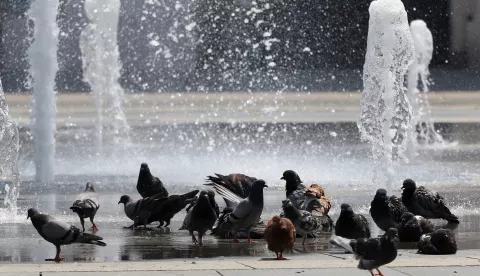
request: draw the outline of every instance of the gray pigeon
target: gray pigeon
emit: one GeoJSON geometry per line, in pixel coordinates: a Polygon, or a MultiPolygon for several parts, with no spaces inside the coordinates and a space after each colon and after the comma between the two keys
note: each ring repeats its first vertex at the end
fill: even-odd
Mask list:
{"type": "Polygon", "coordinates": [[[250,230],[253,225],[257,223],[263,211],[264,202],[263,189],[268,186],[266,185],[264,180],[256,180],[252,185],[250,192],[247,198],[242,200],[229,190],[219,185],[214,185],[214,187],[220,195],[231,202],[236,205],[232,212],[227,215],[224,222],[217,227],[220,231],[228,231],[232,233],[234,237],[234,242],[238,242],[237,235],[238,230],[245,229],[247,233],[249,243],[253,243],[250,237],[250,230]]]}
{"type": "Polygon", "coordinates": [[[100,206],[99,201],[99,195],[95,192],[94,187],[92,183],[88,182],[84,191],[84,192],[78,195],[75,201],[70,209],[74,212],[78,214],[82,227],[83,232],[85,231],[84,220],[85,218],[89,218],[92,224],[92,228],[91,228],[93,232],[97,232],[98,228],[94,222],[94,218],[100,206]]]}
{"type": "Polygon", "coordinates": [[[372,239],[361,238],[352,240],[334,235],[330,238],[330,243],[341,247],[354,254],[359,261],[358,268],[364,270],[369,270],[372,276],[374,268],[378,272],[377,276],[383,276],[383,275],[378,268],[395,260],[397,256],[397,245],[399,241],[398,232],[396,228],[389,228],[381,238],[370,238],[372,239]]]}
{"type": "Polygon", "coordinates": [[[56,255],[54,259],[45,259],[48,261],[52,260],[58,262],[64,259],[60,255],[60,246],[75,243],[80,243],[91,244],[101,246],[106,246],[101,237],[83,232],[77,227],[70,225],[51,216],[39,213],[35,208],[29,208],[27,219],[30,218],[33,225],[41,236],[47,241],[55,245],[56,249],[56,255]]]}
{"type": "Polygon", "coordinates": [[[281,180],[285,180],[286,182],[285,189],[286,193],[286,197],[289,198],[292,193],[297,190],[302,190],[307,187],[305,187],[302,183],[303,183],[298,175],[295,171],[291,170],[286,170],[281,178],[281,180]]]}
{"type": "Polygon", "coordinates": [[[207,191],[202,191],[199,196],[196,203],[192,209],[188,212],[184,220],[181,230],[188,230],[192,237],[192,241],[196,244],[197,243],[201,246],[204,244],[202,239],[207,230],[211,229],[215,223],[217,218],[217,214],[214,207],[211,203],[207,191]],[[198,234],[198,243],[194,233],[196,230],[198,234]]]}
{"type": "Polygon", "coordinates": [[[285,218],[289,218],[295,227],[297,234],[303,237],[302,245],[304,245],[306,239],[308,234],[313,234],[314,231],[318,229],[321,225],[317,218],[307,211],[297,209],[289,199],[287,199],[282,201],[282,206],[284,213],[285,218]]]}
{"type": "Polygon", "coordinates": [[[137,190],[142,197],[143,198],[155,196],[158,194],[161,194],[161,197],[168,197],[169,194],[161,180],[157,177],[153,176],[150,171],[149,167],[147,163],[142,163],[141,166],[137,183],[137,190]]]}
{"type": "Polygon", "coordinates": [[[144,229],[147,229],[147,224],[149,224],[149,219],[153,213],[149,210],[152,210],[154,205],[158,205],[165,201],[168,198],[161,197],[161,193],[157,195],[152,197],[148,197],[138,200],[133,200],[129,195],[123,195],[118,203],[118,204],[123,203],[124,205],[124,211],[128,218],[129,218],[135,222],[131,225],[124,228],[134,228],[140,225],[144,225],[144,229]]]}
{"type": "Polygon", "coordinates": [[[445,203],[444,198],[437,193],[429,190],[423,186],[419,186],[417,189],[416,183],[410,179],[406,179],[403,183],[402,201],[408,210],[415,215],[419,215],[427,219],[433,219],[438,218],[447,220],[450,223],[459,223],[458,218],[453,214],[451,212],[445,203]]]}

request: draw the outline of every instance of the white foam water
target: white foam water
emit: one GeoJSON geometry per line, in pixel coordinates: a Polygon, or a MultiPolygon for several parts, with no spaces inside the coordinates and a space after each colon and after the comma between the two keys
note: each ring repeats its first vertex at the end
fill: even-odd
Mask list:
{"type": "Polygon", "coordinates": [[[120,71],[121,67],[117,42],[117,27],[119,19],[120,5],[120,0],[85,0],[85,9],[89,22],[82,34],[80,40],[80,47],[83,57],[84,80],[89,83],[94,98],[97,111],[96,126],[97,134],[96,145],[100,153],[103,141],[107,137],[112,138],[114,142],[124,142],[129,140],[129,127],[123,110],[124,98],[124,91],[118,81],[120,77],[120,71]]]}
{"type": "Polygon", "coordinates": [[[5,212],[8,214],[15,214],[17,211],[17,199],[19,195],[19,188],[20,182],[18,165],[19,143],[19,135],[17,125],[12,119],[9,114],[9,109],[4,94],[2,85],[0,79],[0,179],[5,180],[9,179],[11,180],[10,184],[5,184],[5,191],[4,204],[7,206],[8,210],[1,212],[5,212]]]}
{"type": "Polygon", "coordinates": [[[435,130],[434,123],[432,117],[432,111],[428,100],[429,86],[429,65],[431,61],[433,53],[433,38],[431,33],[426,24],[423,20],[413,20],[410,24],[411,31],[415,48],[415,61],[410,65],[408,73],[408,94],[409,100],[412,106],[412,126],[414,126],[410,143],[411,153],[416,155],[418,146],[427,145],[441,145],[445,143],[442,136],[435,130]]]}
{"type": "Polygon", "coordinates": [[[370,15],[366,54],[363,75],[364,90],[361,101],[361,115],[358,125],[362,139],[372,144],[372,153],[374,161],[374,173],[373,182],[377,185],[385,185],[390,192],[393,185],[394,163],[405,159],[405,153],[410,130],[411,108],[404,85],[404,77],[414,58],[414,50],[413,41],[409,27],[406,13],[403,3],[399,0],[376,0],[371,3],[369,10],[370,15]]]}
{"type": "Polygon", "coordinates": [[[55,167],[55,142],[56,120],[56,103],[55,78],[58,67],[57,59],[58,39],[59,30],[56,21],[57,13],[59,4],[58,0],[47,0],[45,1],[33,1],[30,8],[29,13],[30,18],[34,23],[34,38],[30,47],[28,54],[31,63],[30,72],[32,79],[33,92],[31,129],[35,142],[35,157],[34,157],[36,172],[35,180],[40,183],[51,183],[54,181],[55,167]]]}

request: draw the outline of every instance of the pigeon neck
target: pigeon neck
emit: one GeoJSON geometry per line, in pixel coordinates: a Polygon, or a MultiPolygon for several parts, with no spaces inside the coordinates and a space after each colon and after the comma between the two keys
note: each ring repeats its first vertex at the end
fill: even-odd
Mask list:
{"type": "Polygon", "coordinates": [[[263,205],[264,198],[263,195],[263,188],[261,189],[251,189],[251,191],[248,197],[249,199],[252,203],[261,204],[263,205]]]}
{"type": "Polygon", "coordinates": [[[299,183],[296,181],[287,181],[286,186],[286,195],[287,197],[291,195],[292,193],[298,189],[301,183],[299,183]]]}

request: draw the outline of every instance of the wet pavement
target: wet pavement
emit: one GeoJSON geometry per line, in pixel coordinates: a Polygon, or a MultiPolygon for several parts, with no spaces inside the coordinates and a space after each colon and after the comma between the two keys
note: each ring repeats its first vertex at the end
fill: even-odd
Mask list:
{"type": "MultiPolygon", "coordinates": [[[[106,262],[193,258],[216,258],[238,256],[245,256],[261,258],[272,257],[274,253],[267,251],[264,240],[256,240],[254,244],[250,245],[244,240],[237,244],[233,244],[231,240],[218,239],[209,235],[204,239],[205,246],[201,247],[193,245],[187,231],[179,231],[185,212],[180,212],[172,221],[170,227],[157,228],[155,224],[151,225],[152,230],[132,230],[122,228],[130,224],[129,219],[124,216],[122,205],[116,205],[121,194],[115,193],[101,193],[101,207],[96,218],[100,230],[97,234],[103,237],[107,247],[76,244],[62,247],[62,254],[68,262],[106,262]]],[[[55,253],[55,248],[40,237],[24,213],[11,218],[5,213],[0,213],[2,220],[0,224],[0,262],[9,262],[16,263],[23,262],[44,263],[45,258],[52,258],[55,253]]],[[[459,249],[480,249],[480,217],[479,210],[471,205],[457,205],[463,202],[478,202],[480,189],[475,188],[459,192],[454,190],[442,191],[450,205],[453,212],[459,216],[461,223],[455,231],[459,249]]],[[[79,227],[80,223],[77,216],[68,209],[76,195],[27,195],[18,203],[21,210],[33,206],[46,213],[51,214],[79,227]]],[[[337,191],[331,196],[334,206],[331,212],[333,220],[337,218],[339,210],[338,205],[344,202],[349,202],[357,212],[367,215],[374,235],[382,234],[368,215],[368,205],[372,198],[367,191],[358,191],[354,197],[345,192],[337,191]]],[[[315,239],[309,239],[304,248],[297,240],[292,256],[307,255],[317,253],[338,252],[327,243],[331,233],[326,232],[315,239]]],[[[265,220],[280,212],[281,199],[285,194],[277,189],[270,189],[266,191],[266,204],[264,213],[261,217],[265,220]]],[[[408,243],[402,243],[399,248],[406,249],[413,249],[415,245],[408,243]]],[[[438,225],[442,225],[443,221],[434,221],[438,225]]],[[[90,227],[90,223],[86,221],[86,226],[90,227]]]]}

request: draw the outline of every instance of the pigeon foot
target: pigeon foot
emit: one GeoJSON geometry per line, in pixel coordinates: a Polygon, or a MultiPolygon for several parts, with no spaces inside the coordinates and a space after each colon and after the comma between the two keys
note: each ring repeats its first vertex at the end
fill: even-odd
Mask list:
{"type": "Polygon", "coordinates": [[[235,243],[239,243],[238,239],[236,238],[234,238],[233,242],[235,243]]]}
{"type": "Polygon", "coordinates": [[[376,269],[378,273],[376,274],[372,274],[375,276],[384,276],[378,268],[376,269]]]}
{"type": "Polygon", "coordinates": [[[45,261],[49,261],[60,262],[64,260],[64,257],[58,256],[54,257],[56,258],[45,259],[45,261]]]}
{"type": "Polygon", "coordinates": [[[279,257],[278,255],[276,259],[277,260],[287,260],[284,256],[283,258],[283,253],[280,253],[279,257]]]}
{"type": "Polygon", "coordinates": [[[253,242],[253,241],[249,236],[248,240],[248,244],[252,244],[253,242]]]}
{"type": "Polygon", "coordinates": [[[99,229],[94,223],[93,226],[91,228],[92,232],[94,233],[99,231],[99,229]]]}

